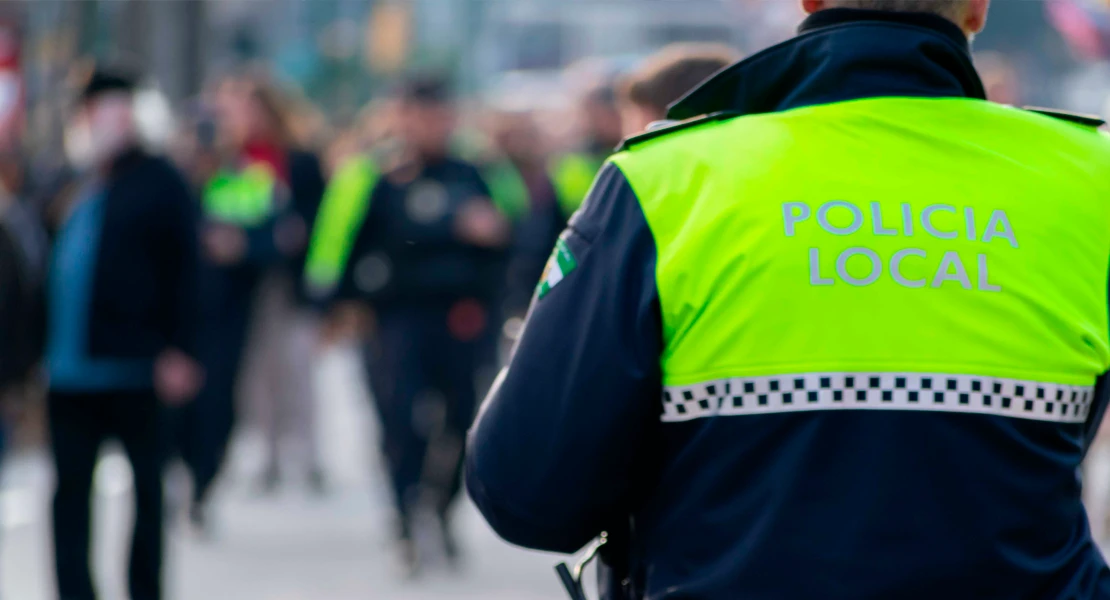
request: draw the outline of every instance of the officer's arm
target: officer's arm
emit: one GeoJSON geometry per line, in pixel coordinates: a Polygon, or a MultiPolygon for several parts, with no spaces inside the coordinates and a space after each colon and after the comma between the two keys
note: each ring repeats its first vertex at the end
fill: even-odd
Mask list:
{"type": "Polygon", "coordinates": [[[360,260],[370,252],[375,241],[373,237],[375,221],[381,219],[381,211],[384,200],[389,191],[389,184],[386,178],[376,178],[368,184],[372,186],[370,193],[370,198],[361,222],[353,227],[354,231],[349,252],[338,266],[340,272],[335,284],[328,295],[319,299],[323,305],[332,305],[345,301],[358,300],[362,295],[357,283],[357,273],[360,260]]]}
{"type": "Polygon", "coordinates": [[[660,413],[660,374],[661,328],[654,276],[655,245],[635,195],[618,167],[606,165],[582,208],[561,238],[570,252],[549,262],[546,279],[534,301],[525,328],[510,363],[488,397],[468,440],[466,479],[470,495],[493,528],[511,543],[542,550],[574,552],[606,528],[625,519],[650,468],[650,445],[660,413]],[[564,276],[552,275],[557,265],[564,276]]]}

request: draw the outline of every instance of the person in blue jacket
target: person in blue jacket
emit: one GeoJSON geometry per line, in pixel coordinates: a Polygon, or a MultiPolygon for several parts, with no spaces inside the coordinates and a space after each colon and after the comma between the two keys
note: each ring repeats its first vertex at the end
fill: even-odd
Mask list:
{"type": "Polygon", "coordinates": [[[129,596],[134,600],[158,600],[162,597],[163,517],[162,473],[166,450],[164,407],[187,403],[197,392],[204,376],[196,360],[199,317],[198,276],[199,262],[196,205],[184,178],[169,162],[146,151],[139,142],[132,103],[134,80],[123,71],[96,70],[81,92],[79,106],[66,134],[67,155],[82,174],[76,194],[58,199],[66,205],[50,207],[53,250],[47,283],[48,305],[46,363],[49,379],[49,426],[57,479],[53,505],[54,553],[59,596],[64,599],[91,600],[96,597],[90,573],[90,500],[98,451],[108,438],[118,438],[132,466],[135,498],[135,518],[129,566],[129,596]]]}

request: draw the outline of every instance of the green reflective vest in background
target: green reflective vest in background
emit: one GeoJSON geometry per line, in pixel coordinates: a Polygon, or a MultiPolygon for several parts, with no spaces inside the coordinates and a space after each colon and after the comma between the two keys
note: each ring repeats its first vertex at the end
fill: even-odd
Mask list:
{"type": "Polygon", "coordinates": [[[527,216],[530,211],[530,193],[525,181],[517,167],[505,159],[493,163],[482,170],[482,174],[490,190],[493,202],[500,212],[511,221],[516,222],[527,216]]]}
{"type": "Polygon", "coordinates": [[[593,181],[604,162],[606,157],[589,155],[584,153],[569,153],[558,159],[553,165],[551,171],[552,180],[555,187],[558,201],[565,217],[569,218],[580,206],[591,188],[593,181]]]}
{"type": "Polygon", "coordinates": [[[380,177],[379,169],[369,156],[359,155],[348,160],[336,170],[325,191],[310,239],[305,268],[305,282],[310,294],[316,297],[324,297],[334,291],[345,268],[359,230],[369,209],[372,192],[380,177]]]}
{"type": "Polygon", "coordinates": [[[251,165],[238,172],[223,170],[214,175],[206,184],[203,195],[203,205],[206,216],[211,219],[248,227],[257,225],[269,218],[273,210],[274,197],[277,180],[270,170],[262,165],[251,165]]]}
{"type": "MultiPolygon", "coordinates": [[[[1016,399],[1090,398],[1096,378],[1109,370],[1108,277],[1110,270],[1110,142],[1094,128],[972,99],[873,98],[707,122],[636,144],[613,158],[637,194],[658,249],[656,275],[666,345],[660,360],[668,393],[677,394],[764,384],[760,376],[796,382],[808,395],[780,394],[777,409],[833,408],[859,396],[860,408],[886,408],[885,402],[916,409],[927,391],[949,409],[994,413],[1002,409],[980,380],[954,377],[945,391],[929,377],[901,378],[897,373],[981,376],[1016,399]],[[831,381],[822,373],[837,374],[831,385],[849,393],[824,394],[831,381]],[[888,391],[879,396],[862,392],[869,382],[888,391]]],[[[1051,402],[1037,402],[1047,420],[1082,421],[1086,408],[1061,416],[1051,402]]]]}

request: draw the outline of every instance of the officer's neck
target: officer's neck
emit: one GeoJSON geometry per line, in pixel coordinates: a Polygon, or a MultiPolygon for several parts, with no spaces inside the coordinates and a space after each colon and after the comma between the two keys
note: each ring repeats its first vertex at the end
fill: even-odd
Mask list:
{"type": "Polygon", "coordinates": [[[963,47],[967,49],[969,41],[968,34],[952,21],[936,14],[917,12],[901,12],[843,8],[831,8],[818,11],[808,16],[799,26],[798,33],[804,34],[818,29],[852,23],[866,22],[897,23],[930,29],[944,35],[963,47]]]}

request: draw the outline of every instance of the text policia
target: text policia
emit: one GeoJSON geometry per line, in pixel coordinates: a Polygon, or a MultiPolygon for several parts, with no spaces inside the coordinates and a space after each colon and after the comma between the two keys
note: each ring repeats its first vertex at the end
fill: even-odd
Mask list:
{"type": "MultiPolygon", "coordinates": [[[[869,224],[874,236],[927,236],[941,240],[953,240],[962,237],[971,242],[1007,244],[1016,250],[1019,246],[1009,219],[1003,210],[994,210],[988,215],[971,207],[958,208],[947,204],[932,204],[915,213],[911,205],[904,203],[899,206],[900,218],[885,221],[881,203],[870,202],[867,217],[861,207],[848,201],[837,200],[824,203],[815,211],[805,202],[783,203],[784,232],[787,237],[794,237],[802,227],[816,226],[830,234],[844,236],[855,234],[869,224]],[[942,228],[937,221],[945,222],[951,228],[942,228]]],[[[972,262],[953,250],[932,252],[941,256],[934,275],[930,278],[909,278],[904,274],[903,263],[911,259],[935,261],[930,252],[923,248],[907,247],[884,257],[873,249],[859,246],[845,249],[835,258],[835,266],[828,264],[829,257],[823,256],[822,248],[809,248],[809,283],[814,286],[830,286],[840,281],[853,286],[870,286],[886,273],[899,285],[909,288],[940,288],[950,283],[968,290],[999,292],[1001,287],[991,282],[986,254],[978,253],[972,262]],[[848,262],[858,256],[856,263],[867,264],[864,275],[858,269],[850,273],[848,262]],[[974,277],[969,276],[969,265],[973,270],[974,277]]]]}

